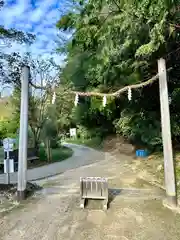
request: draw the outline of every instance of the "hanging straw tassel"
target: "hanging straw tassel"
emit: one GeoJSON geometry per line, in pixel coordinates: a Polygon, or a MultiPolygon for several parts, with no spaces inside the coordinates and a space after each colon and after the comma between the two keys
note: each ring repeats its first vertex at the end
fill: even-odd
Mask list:
{"type": "Polygon", "coordinates": [[[105,107],[107,103],[107,99],[106,95],[104,95],[103,100],[103,107],[105,107]]]}
{"type": "Polygon", "coordinates": [[[54,91],[52,99],[52,104],[54,104],[56,99],[56,93],[54,91]]]}
{"type": "Polygon", "coordinates": [[[77,106],[79,99],[79,97],[77,93],[75,97],[74,105],[77,106]]]}
{"type": "Polygon", "coordinates": [[[132,97],[132,91],[130,87],[128,89],[128,100],[131,101],[132,97]]]}

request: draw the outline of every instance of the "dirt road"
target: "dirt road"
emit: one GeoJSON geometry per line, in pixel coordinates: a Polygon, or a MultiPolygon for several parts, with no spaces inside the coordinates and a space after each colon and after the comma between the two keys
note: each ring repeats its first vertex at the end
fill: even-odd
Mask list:
{"type": "Polygon", "coordinates": [[[93,158],[93,164],[66,171],[65,173],[49,179],[39,181],[38,183],[44,187],[43,191],[36,194],[25,206],[11,212],[0,220],[0,239],[7,240],[62,240],[88,240],[92,239],[97,240],[153,240],[180,240],[180,215],[176,214],[162,206],[162,200],[164,196],[164,192],[158,188],[154,187],[138,178],[138,173],[133,170],[133,163],[131,157],[122,156],[115,158],[107,154],[86,149],[82,150],[82,154],[78,153],[79,158],[85,163],[85,158],[93,158]],[[106,213],[101,210],[101,203],[90,202],[86,210],[79,209],[79,176],[105,176],[109,178],[109,185],[111,198],[110,207],[106,213]]]}

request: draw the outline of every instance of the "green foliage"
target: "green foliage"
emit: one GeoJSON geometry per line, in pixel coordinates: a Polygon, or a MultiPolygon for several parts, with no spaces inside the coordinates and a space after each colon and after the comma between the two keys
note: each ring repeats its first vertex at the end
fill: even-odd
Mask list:
{"type": "MultiPolygon", "coordinates": [[[[52,160],[50,161],[54,162],[58,162],[62,161],[71,157],[73,153],[73,150],[67,147],[63,146],[53,149],[52,150],[52,160]]],[[[39,149],[39,154],[38,154],[40,161],[47,161],[46,151],[45,151],[44,147],[41,146],[39,149]]]]}
{"type": "Polygon", "coordinates": [[[48,138],[50,139],[54,139],[57,135],[57,129],[55,124],[54,121],[50,120],[52,119],[47,119],[44,125],[43,126],[41,134],[41,138],[44,139],[48,138]]]}
{"type": "Polygon", "coordinates": [[[88,138],[89,139],[77,138],[73,139],[67,138],[64,140],[67,142],[76,144],[85,145],[89,147],[100,149],[101,149],[103,141],[103,139],[97,136],[96,137],[88,138]]]}
{"type": "Polygon", "coordinates": [[[88,129],[80,125],[78,126],[77,127],[77,135],[82,139],[88,139],[92,136],[91,135],[88,129]]]}
{"type": "Polygon", "coordinates": [[[3,97],[5,98],[1,98],[0,101],[0,118],[7,118],[11,116],[13,112],[13,109],[11,101],[9,97],[3,97]]]}
{"type": "Polygon", "coordinates": [[[62,28],[64,30],[68,30],[73,29],[73,28],[75,25],[76,18],[76,14],[74,14],[70,12],[69,14],[62,16],[62,18],[58,21],[56,25],[58,29],[59,28],[62,28]]]}
{"type": "Polygon", "coordinates": [[[7,134],[6,123],[4,120],[1,120],[0,123],[0,139],[4,139],[5,138],[7,134]]]}
{"type": "Polygon", "coordinates": [[[18,127],[19,127],[17,122],[12,119],[8,118],[10,119],[6,119],[0,120],[0,139],[3,139],[7,137],[14,138],[16,137],[16,135],[18,127]]]}
{"type": "MultiPolygon", "coordinates": [[[[153,76],[157,73],[157,59],[168,54],[167,61],[167,66],[174,67],[169,76],[169,93],[172,99],[171,108],[172,136],[174,141],[179,143],[180,139],[179,120],[180,115],[179,100],[179,80],[180,57],[174,49],[178,49],[180,40],[179,27],[175,27],[180,23],[179,11],[176,10],[179,5],[179,1],[159,0],[155,1],[147,0],[134,1],[130,0],[124,1],[117,0],[113,1],[109,0],[91,0],[79,2],[75,8],[69,8],[57,24],[58,29],[65,31],[73,30],[72,40],[65,43],[64,48],[67,54],[66,64],[61,70],[60,76],[62,84],[79,91],[113,92],[127,85],[138,83],[153,76]]],[[[89,138],[95,135],[105,136],[106,134],[117,132],[136,144],[144,145],[152,150],[162,147],[160,116],[160,110],[158,84],[154,84],[146,88],[133,91],[132,96],[133,100],[128,102],[127,97],[127,93],[121,95],[119,99],[108,99],[106,107],[102,107],[102,98],[94,97],[83,97],[79,99],[78,107],[72,109],[71,117],[74,125],[77,125],[79,134],[83,138],[89,138]]]]}
{"type": "Polygon", "coordinates": [[[61,86],[60,85],[57,89],[56,100],[54,105],[51,105],[50,109],[49,107],[49,115],[51,119],[56,122],[56,126],[57,128],[58,134],[62,133],[64,130],[68,129],[72,122],[72,111],[74,104],[74,100],[73,95],[69,94],[68,88],[64,88],[61,86]]]}
{"type": "Polygon", "coordinates": [[[138,145],[138,144],[147,146],[150,150],[157,150],[158,146],[160,149],[162,145],[162,141],[160,127],[160,122],[159,120],[155,120],[156,118],[156,113],[154,112],[141,112],[137,113],[130,110],[131,109],[127,109],[121,112],[121,116],[119,120],[115,122],[115,126],[118,134],[122,134],[125,138],[138,145]]]}

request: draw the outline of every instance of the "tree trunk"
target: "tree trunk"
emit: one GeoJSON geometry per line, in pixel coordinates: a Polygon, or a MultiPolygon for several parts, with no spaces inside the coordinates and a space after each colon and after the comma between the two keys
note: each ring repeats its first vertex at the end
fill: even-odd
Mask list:
{"type": "Polygon", "coordinates": [[[50,144],[50,141],[47,137],[46,142],[46,149],[47,159],[49,163],[52,159],[51,152],[50,144]]]}
{"type": "Polygon", "coordinates": [[[34,139],[34,148],[36,156],[38,156],[39,152],[39,138],[38,129],[37,131],[32,127],[34,126],[30,125],[31,129],[32,133],[33,131],[34,139]]]}
{"type": "Polygon", "coordinates": [[[34,132],[34,147],[37,155],[38,157],[39,151],[39,139],[40,135],[39,132],[39,128],[38,130],[34,132]]]}
{"type": "Polygon", "coordinates": [[[39,142],[35,140],[34,143],[34,147],[36,156],[38,156],[39,152],[39,142]]]}

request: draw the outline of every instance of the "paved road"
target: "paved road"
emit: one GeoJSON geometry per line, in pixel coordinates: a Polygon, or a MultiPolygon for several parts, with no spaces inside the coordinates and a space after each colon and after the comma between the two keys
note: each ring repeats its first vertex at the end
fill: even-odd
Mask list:
{"type": "MultiPolygon", "coordinates": [[[[68,170],[76,168],[93,163],[97,161],[97,154],[98,156],[98,153],[101,160],[103,156],[102,153],[86,147],[85,146],[81,146],[74,144],[73,144],[66,143],[62,144],[73,149],[75,151],[74,152],[73,156],[66,160],[48,165],[32,169],[27,170],[27,180],[29,181],[36,180],[49,177],[58,174],[62,173],[68,170]],[[84,153],[83,158],[82,157],[82,153],[84,153]]],[[[16,183],[17,181],[17,172],[10,174],[10,183],[16,183]]],[[[0,174],[0,184],[2,184],[6,183],[6,174],[0,174]]]]}

